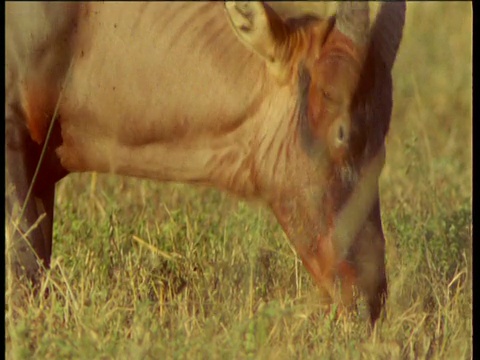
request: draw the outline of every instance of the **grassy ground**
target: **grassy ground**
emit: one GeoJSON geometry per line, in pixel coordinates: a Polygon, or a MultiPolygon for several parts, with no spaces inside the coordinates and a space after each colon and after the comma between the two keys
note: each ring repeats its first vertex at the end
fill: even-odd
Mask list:
{"type": "Polygon", "coordinates": [[[42,289],[50,289],[51,297],[26,298],[26,306],[10,303],[6,306],[6,355],[8,359],[51,359],[55,358],[114,359],[221,359],[225,358],[302,359],[464,359],[472,357],[471,236],[472,150],[471,78],[472,74],[472,3],[409,3],[404,40],[395,69],[395,104],[392,127],[387,142],[387,163],[381,178],[382,211],[387,240],[387,266],[390,294],[387,306],[387,318],[379,322],[375,331],[369,335],[362,303],[358,315],[349,320],[322,315],[317,306],[317,291],[270,213],[257,206],[240,202],[213,190],[88,174],[70,176],[59,184],[58,188],[52,269],[42,289]]]}

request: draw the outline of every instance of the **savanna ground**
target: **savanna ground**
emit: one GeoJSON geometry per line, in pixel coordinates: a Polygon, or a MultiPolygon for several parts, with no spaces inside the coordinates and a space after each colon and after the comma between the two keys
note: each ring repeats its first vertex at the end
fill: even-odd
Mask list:
{"type": "MultiPolygon", "coordinates": [[[[368,330],[365,305],[360,302],[359,311],[349,320],[323,314],[318,308],[315,287],[272,215],[257,205],[240,202],[214,190],[93,174],[71,175],[58,184],[52,268],[42,288],[50,291],[50,297],[29,297],[23,305],[6,302],[6,358],[11,359],[110,359],[221,359],[226,358],[301,359],[464,359],[472,357],[472,283],[471,260],[472,235],[471,218],[472,182],[472,3],[452,3],[409,3],[404,38],[394,71],[395,101],[391,130],[387,142],[387,162],[381,178],[381,197],[383,220],[387,241],[387,265],[389,288],[386,316],[371,334],[368,330]]],[[[12,289],[7,285],[7,302],[12,289]]]]}

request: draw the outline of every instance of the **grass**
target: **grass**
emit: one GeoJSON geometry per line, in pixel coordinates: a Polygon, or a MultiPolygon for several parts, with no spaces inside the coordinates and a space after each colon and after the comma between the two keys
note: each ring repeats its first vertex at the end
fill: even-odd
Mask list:
{"type": "Polygon", "coordinates": [[[391,129],[387,141],[387,162],[381,178],[381,196],[383,220],[387,241],[387,267],[390,293],[385,317],[370,335],[365,320],[365,306],[361,304],[359,314],[347,319],[323,314],[318,308],[315,287],[271,214],[258,206],[238,201],[214,190],[94,174],[73,174],[58,184],[52,267],[40,291],[51,291],[48,298],[29,295],[20,302],[10,301],[11,287],[6,291],[6,359],[185,359],[298,359],[472,359],[472,230],[471,226],[472,174],[472,3],[409,3],[404,39],[394,71],[395,103],[391,129]]]}

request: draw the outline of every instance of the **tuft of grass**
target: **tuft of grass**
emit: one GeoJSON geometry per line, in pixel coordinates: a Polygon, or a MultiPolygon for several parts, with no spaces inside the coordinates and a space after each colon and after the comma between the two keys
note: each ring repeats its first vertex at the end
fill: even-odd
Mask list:
{"type": "Polygon", "coordinates": [[[348,319],[326,314],[319,308],[316,289],[272,215],[264,209],[235,200],[215,190],[93,174],[71,174],[58,185],[52,266],[40,290],[41,295],[48,291],[50,296],[35,296],[27,289],[22,297],[13,297],[17,289],[9,284],[6,290],[6,358],[11,359],[51,358],[126,359],[225,359],[337,359],[468,359],[472,357],[472,205],[472,3],[407,3],[407,19],[403,42],[394,70],[395,99],[392,125],[387,141],[387,162],[380,181],[383,222],[387,239],[387,269],[389,280],[389,296],[385,317],[371,334],[368,330],[364,305],[348,319]]]}

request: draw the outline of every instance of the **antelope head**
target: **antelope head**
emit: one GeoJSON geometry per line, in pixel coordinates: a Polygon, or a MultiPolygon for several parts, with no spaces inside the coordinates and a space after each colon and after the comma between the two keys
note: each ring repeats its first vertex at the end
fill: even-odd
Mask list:
{"type": "Polygon", "coordinates": [[[378,317],[387,292],[384,258],[384,237],[380,215],[378,180],[385,161],[385,137],[389,127],[392,104],[391,70],[401,39],[405,9],[405,3],[384,3],[371,27],[368,2],[342,2],[338,4],[336,16],[326,18],[310,6],[310,16],[295,20],[283,19],[274,11],[275,3],[270,6],[255,2],[227,2],[225,6],[232,27],[241,42],[264,60],[266,66],[279,85],[292,88],[296,103],[291,139],[278,139],[287,143],[289,156],[283,165],[288,175],[274,196],[268,198],[269,204],[305,265],[323,292],[323,299],[329,302],[336,297],[334,282],[338,275],[342,282],[342,303],[349,306],[353,300],[352,286],[358,286],[367,298],[372,324],[378,317]]]}

